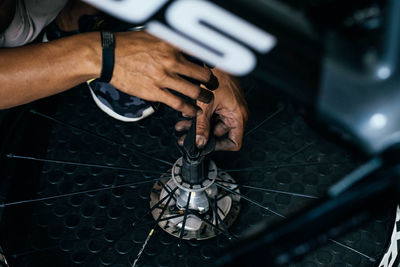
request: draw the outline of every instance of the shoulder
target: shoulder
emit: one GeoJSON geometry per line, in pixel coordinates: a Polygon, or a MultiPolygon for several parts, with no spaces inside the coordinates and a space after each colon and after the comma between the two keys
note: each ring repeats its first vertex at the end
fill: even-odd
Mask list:
{"type": "Polygon", "coordinates": [[[0,33],[0,47],[12,47],[21,46],[32,42],[50,22],[54,20],[58,14],[68,1],[69,0],[0,0],[0,3],[9,5],[8,10],[4,9],[0,6],[1,13],[0,14],[1,18],[3,13],[7,14],[8,21],[3,23],[6,27],[0,33]],[[12,5],[8,2],[14,3],[12,5]]]}

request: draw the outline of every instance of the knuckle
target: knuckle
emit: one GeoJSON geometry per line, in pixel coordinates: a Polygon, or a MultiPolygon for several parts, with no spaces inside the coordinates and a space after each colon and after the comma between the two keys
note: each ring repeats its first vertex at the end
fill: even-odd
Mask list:
{"type": "Polygon", "coordinates": [[[194,99],[198,99],[201,95],[201,91],[204,90],[199,87],[192,87],[194,88],[189,88],[189,90],[188,91],[192,93],[193,100],[194,99]]]}
{"type": "Polygon", "coordinates": [[[231,147],[230,145],[231,151],[239,151],[241,149],[242,145],[242,139],[240,136],[239,138],[235,137],[237,138],[230,139],[231,143],[231,147]]]}
{"type": "Polygon", "coordinates": [[[176,100],[174,104],[173,103],[173,108],[180,111],[184,110],[186,105],[185,104],[183,100],[176,100]]]}
{"type": "Polygon", "coordinates": [[[197,127],[202,129],[207,128],[209,124],[208,121],[204,120],[200,120],[198,119],[196,123],[196,125],[197,127]]]}
{"type": "Polygon", "coordinates": [[[168,73],[164,72],[160,72],[156,77],[157,77],[157,80],[155,80],[155,84],[161,86],[165,85],[166,84],[167,84],[170,79],[170,75],[169,77],[168,73]]]}
{"type": "Polygon", "coordinates": [[[176,60],[173,58],[169,58],[168,61],[168,68],[171,69],[176,69],[178,65],[178,61],[177,63],[176,60]]]}
{"type": "Polygon", "coordinates": [[[232,146],[232,151],[235,151],[236,152],[240,150],[241,148],[241,144],[237,143],[238,144],[234,144],[233,148],[232,146]]]}
{"type": "Polygon", "coordinates": [[[172,54],[167,57],[165,57],[164,62],[164,66],[168,69],[176,69],[178,67],[178,63],[179,64],[177,59],[175,55],[173,54],[172,54]]]}
{"type": "Polygon", "coordinates": [[[171,69],[175,68],[176,64],[176,61],[172,58],[167,58],[165,61],[165,66],[167,69],[171,69]]]}

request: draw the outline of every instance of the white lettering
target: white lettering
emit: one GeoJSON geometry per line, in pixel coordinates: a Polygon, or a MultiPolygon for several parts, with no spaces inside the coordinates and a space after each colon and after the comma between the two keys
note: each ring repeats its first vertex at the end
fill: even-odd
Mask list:
{"type": "MultiPolygon", "coordinates": [[[[172,3],[168,8],[165,15],[167,21],[173,28],[195,40],[198,44],[202,44],[211,48],[217,52],[204,53],[204,49],[199,51],[193,49],[195,45],[185,46],[178,42],[175,36],[163,36],[163,38],[182,48],[191,52],[200,58],[236,75],[244,75],[254,69],[256,62],[255,56],[250,50],[224,35],[234,38],[248,45],[261,53],[265,53],[271,50],[276,44],[276,39],[271,35],[265,32],[235,15],[208,1],[188,0],[180,0],[172,3]]],[[[156,35],[158,33],[151,31],[156,35]]]]}
{"type": "MultiPolygon", "coordinates": [[[[167,8],[165,14],[167,22],[173,29],[157,21],[150,21],[147,25],[148,31],[154,35],[178,47],[187,53],[197,57],[209,64],[217,66],[235,75],[244,75],[249,73],[255,68],[256,62],[256,56],[249,48],[239,43],[239,41],[247,45],[260,53],[268,53],[276,44],[276,38],[270,34],[260,29],[237,16],[208,1],[202,0],[178,0],[171,3],[167,8]]],[[[165,4],[169,0],[84,0],[87,2],[123,20],[133,23],[141,23],[147,20],[165,4]]]]}

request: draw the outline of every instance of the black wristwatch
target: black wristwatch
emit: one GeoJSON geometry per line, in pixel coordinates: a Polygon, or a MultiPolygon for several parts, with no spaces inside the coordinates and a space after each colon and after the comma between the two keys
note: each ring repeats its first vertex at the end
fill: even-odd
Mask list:
{"type": "Polygon", "coordinates": [[[114,56],[115,42],[115,38],[113,33],[108,31],[103,31],[101,32],[102,54],[102,66],[101,75],[99,79],[100,83],[101,82],[109,83],[111,79],[113,74],[114,64],[114,56]]]}

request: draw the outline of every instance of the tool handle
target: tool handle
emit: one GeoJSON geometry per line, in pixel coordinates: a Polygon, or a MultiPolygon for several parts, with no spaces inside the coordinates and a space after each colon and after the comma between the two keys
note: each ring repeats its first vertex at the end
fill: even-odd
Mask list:
{"type": "Polygon", "coordinates": [[[190,158],[198,158],[200,155],[200,151],[196,145],[196,126],[197,120],[195,116],[192,120],[192,124],[184,141],[184,146],[183,144],[184,150],[189,157],[190,158]]]}

